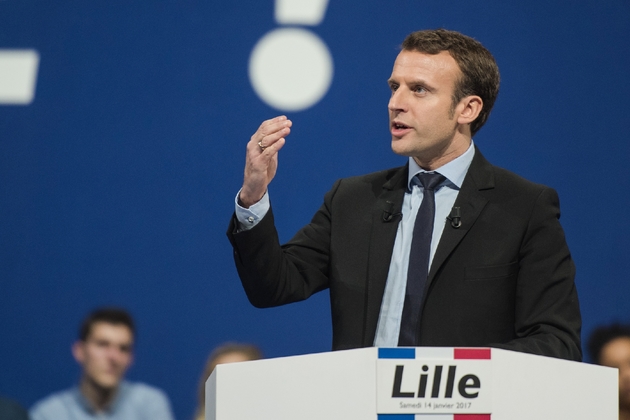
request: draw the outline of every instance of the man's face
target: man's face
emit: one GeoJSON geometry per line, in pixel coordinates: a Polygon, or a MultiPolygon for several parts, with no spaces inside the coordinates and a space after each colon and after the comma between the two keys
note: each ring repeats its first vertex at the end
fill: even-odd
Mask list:
{"type": "Polygon", "coordinates": [[[470,143],[470,139],[458,132],[459,123],[458,119],[462,110],[461,102],[453,108],[452,98],[456,83],[461,75],[461,70],[450,54],[446,50],[434,55],[402,50],[396,59],[389,82],[392,93],[388,106],[393,152],[405,156],[412,156],[424,169],[434,169],[453,159],[466,151],[470,143]]]}
{"type": "Polygon", "coordinates": [[[98,386],[104,389],[112,389],[117,387],[132,362],[132,352],[133,338],[132,333],[127,326],[120,324],[112,324],[105,322],[97,322],[92,325],[90,333],[85,341],[77,341],[73,347],[73,354],[78,363],[83,367],[83,376],[98,386]]]}
{"type": "Polygon", "coordinates": [[[619,369],[619,399],[620,407],[624,407],[626,410],[630,409],[630,338],[626,337],[621,337],[608,342],[603,348],[600,357],[600,364],[619,369]]]}

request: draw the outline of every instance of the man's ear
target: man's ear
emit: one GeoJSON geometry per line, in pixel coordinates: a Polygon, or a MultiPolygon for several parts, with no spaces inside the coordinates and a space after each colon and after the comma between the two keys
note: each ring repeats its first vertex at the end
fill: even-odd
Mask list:
{"type": "Polygon", "coordinates": [[[459,124],[469,124],[473,122],[479,115],[483,107],[483,102],[480,97],[475,95],[471,95],[464,98],[460,101],[457,107],[459,112],[458,115],[458,120],[457,120],[459,124]]]}
{"type": "Polygon", "coordinates": [[[85,358],[85,354],[84,349],[85,344],[82,340],[78,340],[72,344],[71,350],[73,355],[73,356],[78,363],[82,365],[84,362],[85,358]]]}

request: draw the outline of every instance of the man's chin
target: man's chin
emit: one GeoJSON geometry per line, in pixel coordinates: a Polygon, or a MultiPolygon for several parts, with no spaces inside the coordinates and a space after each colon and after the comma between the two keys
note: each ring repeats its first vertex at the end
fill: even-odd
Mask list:
{"type": "Polygon", "coordinates": [[[401,140],[392,139],[391,148],[394,153],[398,155],[403,156],[409,157],[413,156],[413,153],[396,142],[398,142],[401,140]]]}
{"type": "Polygon", "coordinates": [[[121,379],[117,378],[100,378],[97,380],[93,379],[92,381],[97,387],[103,391],[107,392],[108,391],[112,391],[116,390],[121,381],[121,379]]]}

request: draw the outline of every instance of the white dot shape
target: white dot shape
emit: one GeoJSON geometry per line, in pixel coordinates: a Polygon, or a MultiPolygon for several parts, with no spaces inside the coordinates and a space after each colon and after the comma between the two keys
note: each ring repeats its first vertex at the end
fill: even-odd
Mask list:
{"type": "Polygon", "coordinates": [[[255,91],[262,100],[270,106],[283,111],[298,111],[306,109],[319,102],[329,89],[333,75],[333,64],[332,57],[326,45],[318,36],[307,30],[298,28],[280,28],[267,33],[255,46],[250,56],[249,67],[249,73],[250,81],[255,91]]]}
{"type": "Polygon", "coordinates": [[[315,26],[320,24],[323,20],[328,4],[328,0],[275,0],[275,6],[274,6],[276,22],[280,24],[298,24],[315,26]]]}
{"type": "Polygon", "coordinates": [[[29,105],[34,99],[40,56],[36,50],[10,50],[0,49],[0,104],[29,105]]]}

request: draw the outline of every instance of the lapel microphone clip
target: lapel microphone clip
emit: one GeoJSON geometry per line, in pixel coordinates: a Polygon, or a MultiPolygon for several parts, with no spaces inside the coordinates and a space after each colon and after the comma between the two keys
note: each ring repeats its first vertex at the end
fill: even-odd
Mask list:
{"type": "Polygon", "coordinates": [[[460,207],[453,207],[450,214],[447,218],[450,222],[451,226],[456,229],[460,228],[461,226],[461,214],[460,207]]]}
{"type": "Polygon", "coordinates": [[[394,213],[393,206],[394,208],[394,203],[391,201],[386,201],[385,205],[385,209],[383,211],[382,218],[383,222],[391,222],[395,216],[396,217],[402,215],[402,213],[400,212],[394,213]]]}

